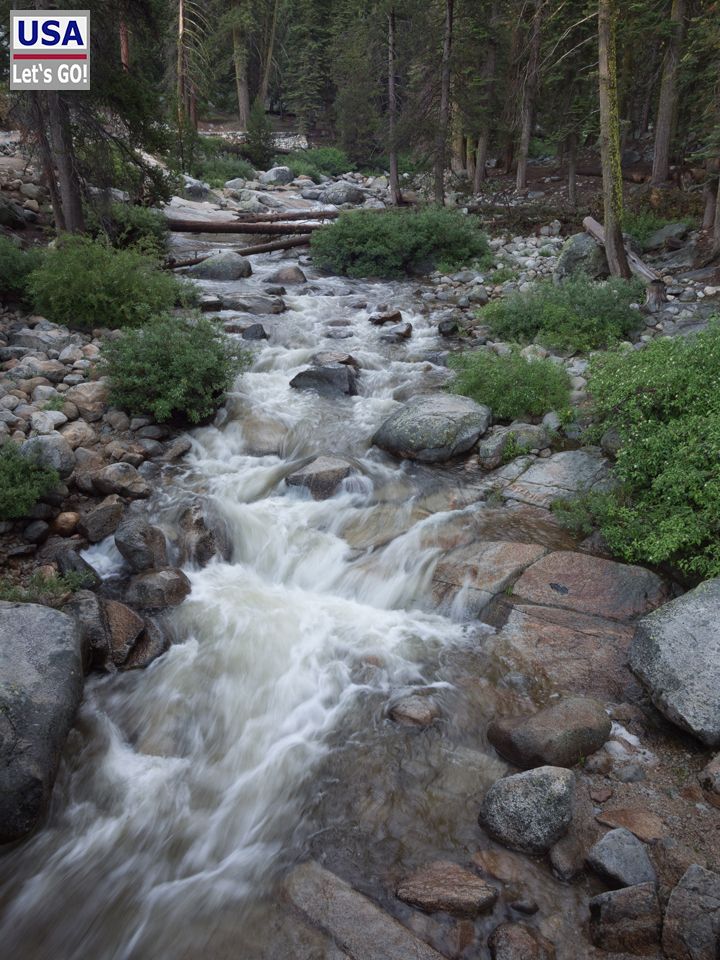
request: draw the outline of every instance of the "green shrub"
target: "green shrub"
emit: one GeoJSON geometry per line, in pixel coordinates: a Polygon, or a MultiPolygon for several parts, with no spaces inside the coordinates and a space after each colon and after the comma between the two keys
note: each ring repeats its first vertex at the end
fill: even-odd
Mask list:
{"type": "Polygon", "coordinates": [[[116,202],[110,204],[107,209],[87,207],[85,212],[86,226],[90,234],[95,238],[105,238],[113,247],[124,249],[133,246],[150,255],[161,256],[166,252],[168,233],[166,218],[159,211],[126,203],[116,202]]]}
{"type": "Polygon", "coordinates": [[[653,233],[670,223],[683,222],[661,216],[653,211],[644,210],[639,212],[625,211],[623,215],[623,231],[629,235],[643,248],[653,233]]]}
{"type": "Polygon", "coordinates": [[[77,237],[66,237],[47,253],[41,266],[30,275],[28,287],[36,309],[51,320],[79,328],[139,326],[157,313],[167,310],[179,302],[189,302],[193,296],[191,285],[178,280],[172,273],[162,270],[156,260],[133,249],[117,250],[106,242],[77,237]]]}
{"type": "Polygon", "coordinates": [[[501,265],[495,270],[489,273],[488,280],[495,285],[500,285],[506,282],[517,280],[519,272],[508,265],[501,265]]]}
{"type": "Polygon", "coordinates": [[[475,218],[466,216],[457,211],[429,207],[419,211],[390,210],[385,212],[359,211],[343,213],[337,221],[314,232],[311,238],[312,253],[319,266],[337,273],[357,277],[400,277],[409,273],[429,272],[440,262],[458,267],[473,261],[483,264],[489,263],[489,245],[475,218]]]}
{"type": "Polygon", "coordinates": [[[607,346],[626,336],[639,325],[638,311],[631,309],[630,304],[642,298],[642,284],[638,281],[627,281],[615,278],[599,283],[578,276],[558,286],[547,280],[536,284],[529,291],[516,293],[488,305],[482,312],[482,319],[496,335],[506,340],[526,343],[535,341],[551,348],[587,351],[607,346]]]}
{"type": "Polygon", "coordinates": [[[614,553],[625,561],[655,564],[670,563],[687,574],[704,578],[720,575],[720,354],[720,325],[715,325],[695,338],[657,339],[644,350],[616,352],[596,358],[591,365],[590,385],[600,432],[612,427],[619,432],[621,444],[614,470],[621,487],[614,496],[588,501],[584,505],[601,529],[614,553]]]}
{"type": "Polygon", "coordinates": [[[349,159],[344,151],[336,147],[318,147],[302,150],[296,150],[287,155],[276,155],[274,162],[279,165],[286,165],[291,168],[295,176],[306,175],[319,183],[321,175],[330,176],[338,176],[354,169],[354,165],[349,159]]]}
{"type": "Polygon", "coordinates": [[[240,178],[251,181],[254,177],[254,169],[248,161],[230,154],[199,159],[193,164],[192,175],[208,183],[211,187],[216,188],[222,187],[229,180],[240,178]]]}
{"type": "Polygon", "coordinates": [[[0,236],[0,298],[11,298],[15,300],[25,300],[27,292],[27,284],[30,273],[39,266],[42,259],[42,251],[36,248],[25,251],[16,246],[12,241],[5,237],[0,236]]]}
{"type": "Polygon", "coordinates": [[[6,577],[0,578],[0,600],[16,603],[38,603],[51,606],[58,605],[66,601],[72,593],[86,585],[88,581],[87,574],[72,572],[62,575],[55,574],[48,576],[37,570],[25,584],[17,583],[6,577]]]}
{"type": "Polygon", "coordinates": [[[270,166],[275,149],[275,143],[271,125],[262,102],[258,96],[253,104],[247,124],[246,139],[243,145],[243,151],[250,161],[258,169],[265,170],[270,166]]]}
{"type": "Polygon", "coordinates": [[[111,382],[111,402],[132,414],[148,414],[161,423],[177,416],[195,424],[212,414],[231,385],[235,374],[248,362],[248,358],[224,332],[219,322],[200,316],[162,316],[156,318],[141,330],[127,330],[117,339],[108,341],[102,346],[103,367],[111,382]]]}
{"type": "Polygon", "coordinates": [[[18,519],[27,516],[39,498],[53,489],[59,484],[59,475],[55,470],[40,466],[35,462],[22,456],[16,444],[8,440],[0,449],[0,520],[18,519]]]}
{"type": "Polygon", "coordinates": [[[570,383],[566,370],[547,359],[526,359],[515,351],[502,357],[489,350],[478,350],[456,354],[450,357],[448,363],[456,375],[450,386],[452,392],[469,397],[490,407],[495,417],[501,420],[511,420],[521,417],[538,417],[552,410],[565,411],[569,404],[570,383]]]}

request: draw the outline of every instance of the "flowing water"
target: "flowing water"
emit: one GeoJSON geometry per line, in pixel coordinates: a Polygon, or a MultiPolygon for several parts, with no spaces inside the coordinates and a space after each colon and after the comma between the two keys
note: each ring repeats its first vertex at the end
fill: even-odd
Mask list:
{"type": "MultiPolygon", "coordinates": [[[[47,825],[35,837],[0,858],[0,935],[6,955],[25,960],[165,960],[187,958],[324,957],[325,943],[282,905],[281,877],[294,862],[312,855],[382,902],[389,902],[392,886],[402,872],[436,854],[468,859],[481,841],[476,819],[481,793],[506,769],[479,734],[500,699],[513,702],[513,682],[482,654],[484,627],[437,614],[432,605],[430,583],[442,526],[454,507],[493,511],[473,502],[472,478],[461,470],[399,465],[369,445],[372,432],[402,399],[440,387],[448,373],[427,358],[442,348],[412,285],[311,278],[310,288],[290,288],[287,313],[263,319],[272,337],[255,348],[253,368],[239,378],[224,417],[192,433],[193,449],[181,467],[170,470],[149,507],[155,520],[170,531],[181,506],[201,495],[226,525],[233,547],[231,561],[214,560],[203,569],[186,568],[193,593],[173,615],[176,643],[144,672],[89,678],[81,711],[65,752],[47,825]],[[289,381],[319,350],[350,351],[360,364],[359,396],[331,400],[288,388],[289,381]],[[305,490],[285,486],[284,477],[319,453],[349,457],[357,469],[334,498],[316,503],[305,490]],[[388,704],[416,689],[433,695],[447,720],[427,731],[408,730],[387,720],[388,704]],[[388,345],[366,317],[381,302],[402,310],[415,329],[407,345],[388,345]]],[[[543,906],[551,931],[577,912],[577,895],[553,882],[546,870],[529,863],[511,868],[543,906]]],[[[253,280],[207,288],[256,290],[280,261],[268,256],[255,258],[253,280]]],[[[118,557],[106,543],[89,555],[106,576],[118,573],[118,557]]],[[[448,931],[439,924],[419,931],[441,949],[451,951],[448,931]]],[[[414,913],[395,901],[393,912],[410,924],[414,913]]]]}

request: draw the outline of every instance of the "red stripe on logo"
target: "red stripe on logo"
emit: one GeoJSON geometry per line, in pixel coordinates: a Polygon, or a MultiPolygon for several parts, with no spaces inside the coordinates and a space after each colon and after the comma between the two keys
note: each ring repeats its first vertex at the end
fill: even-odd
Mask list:
{"type": "Polygon", "coordinates": [[[41,54],[19,53],[13,53],[13,60],[87,60],[87,53],[51,53],[41,54]]]}

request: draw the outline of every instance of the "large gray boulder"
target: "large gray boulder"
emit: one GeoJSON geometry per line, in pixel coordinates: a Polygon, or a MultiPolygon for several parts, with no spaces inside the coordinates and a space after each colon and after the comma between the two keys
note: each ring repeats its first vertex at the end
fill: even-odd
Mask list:
{"type": "Polygon", "coordinates": [[[311,390],[325,397],[333,397],[343,395],[355,396],[357,394],[356,375],[354,369],[348,365],[337,363],[328,364],[309,367],[301,371],[292,378],[290,385],[293,389],[311,390]]]}
{"type": "Polygon", "coordinates": [[[667,906],[663,927],[662,944],[665,956],[673,960],[703,960],[720,956],[720,874],[694,864],[686,872],[671,893],[667,906]]]}
{"type": "Polygon", "coordinates": [[[489,408],[468,398],[446,394],[413,397],[384,422],[373,437],[373,444],[398,457],[428,462],[443,462],[470,450],[490,426],[492,414],[489,408]]]}
{"type": "Polygon", "coordinates": [[[594,279],[602,279],[608,277],[610,272],[604,248],[587,233],[580,233],[572,236],[564,244],[553,274],[553,278],[557,284],[576,275],[584,275],[594,279]]]}
{"type": "Polygon", "coordinates": [[[48,805],[62,750],[82,696],[83,680],[80,631],[76,620],[69,615],[41,605],[0,602],[0,843],[15,841],[29,834],[41,819],[48,805]]]}
{"type": "Polygon", "coordinates": [[[329,185],[320,195],[320,200],[324,203],[338,205],[347,204],[360,204],[365,200],[366,194],[358,187],[348,182],[340,181],[329,185]]]}
{"type": "Polygon", "coordinates": [[[294,179],[294,175],[291,169],[286,166],[278,166],[260,174],[259,179],[260,183],[265,184],[271,184],[284,185],[290,183],[294,179]]]}
{"type": "Polygon", "coordinates": [[[480,825],[496,840],[508,847],[532,854],[543,854],[566,834],[571,821],[574,807],[575,778],[572,772],[564,768],[545,766],[500,779],[493,784],[485,796],[479,816],[480,825]]]}
{"type": "Polygon", "coordinates": [[[245,258],[231,251],[222,251],[189,268],[186,275],[195,278],[222,281],[233,281],[250,277],[252,273],[251,263],[245,258]]]}
{"type": "Polygon", "coordinates": [[[160,528],[150,524],[144,517],[129,514],[123,520],[115,531],[115,543],[119,551],[132,570],[139,573],[148,570],[166,567],[168,562],[165,536],[160,528]]]}
{"type": "Polygon", "coordinates": [[[183,196],[189,199],[197,201],[203,201],[208,199],[211,195],[211,190],[209,184],[185,174],[183,174],[183,196]]]}
{"type": "Polygon", "coordinates": [[[643,683],[657,708],[670,720],[693,734],[710,747],[720,747],[720,629],[720,577],[706,582],[684,595],[659,608],[639,621],[629,652],[630,667],[643,683]]]}
{"type": "Polygon", "coordinates": [[[75,467],[75,455],[68,441],[58,433],[46,435],[41,435],[28,439],[21,444],[20,453],[26,459],[31,460],[44,467],[55,469],[61,478],[66,478],[71,475],[75,467]]]}
{"type": "Polygon", "coordinates": [[[630,830],[621,827],[610,831],[601,838],[590,850],[587,857],[588,864],[613,886],[626,887],[639,884],[656,882],[656,874],[644,844],[630,830]]]}

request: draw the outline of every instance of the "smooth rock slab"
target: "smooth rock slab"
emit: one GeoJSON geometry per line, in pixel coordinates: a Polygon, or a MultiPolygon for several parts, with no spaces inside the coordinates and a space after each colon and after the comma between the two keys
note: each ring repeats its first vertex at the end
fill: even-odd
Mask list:
{"type": "Polygon", "coordinates": [[[565,768],[545,766],[497,780],[485,796],[479,816],[480,824],[492,837],[510,848],[533,854],[543,854],[566,833],[572,818],[574,804],[575,778],[573,773],[565,768]]]}
{"type": "Polygon", "coordinates": [[[587,857],[588,865],[602,876],[613,886],[626,887],[647,883],[655,883],[657,879],[655,870],[651,863],[644,844],[632,833],[623,827],[608,831],[590,850],[587,857]]]}
{"type": "Polygon", "coordinates": [[[635,955],[657,955],[661,932],[661,912],[654,883],[646,883],[601,894],[589,900],[591,941],[603,950],[629,953],[635,955]]]}
{"type": "Polygon", "coordinates": [[[127,563],[135,573],[167,566],[167,553],[165,535],[159,528],[151,524],[143,517],[128,515],[123,520],[115,531],[115,542],[119,551],[127,563]]]}
{"type": "Polygon", "coordinates": [[[47,808],[64,744],[82,696],[83,680],[80,632],[76,620],[67,614],[41,605],[0,602],[0,844],[24,838],[37,825],[47,808]]]}
{"type": "Polygon", "coordinates": [[[720,747],[720,595],[720,578],[708,581],[643,618],[638,624],[629,652],[630,667],[643,683],[655,705],[669,720],[693,734],[710,747],[720,747]]]}
{"type": "Polygon", "coordinates": [[[297,867],[286,880],[285,889],[291,901],[310,921],[323,929],[352,960],[443,960],[442,956],[369,899],[335,875],[315,863],[311,862],[297,867]]]}
{"type": "Polygon", "coordinates": [[[546,549],[539,545],[500,541],[491,541],[470,544],[450,551],[438,561],[432,578],[433,600],[444,609],[452,606],[454,602],[461,602],[464,616],[479,616],[495,595],[502,592],[531,564],[544,555],[546,549]]]}
{"type": "Polygon", "coordinates": [[[627,620],[647,612],[662,604],[668,594],[664,583],[657,575],[641,567],[627,565],[581,553],[558,551],[544,557],[527,569],[514,586],[513,595],[531,603],[565,608],[586,614],[601,616],[618,620],[627,620]]]}
{"type": "Polygon", "coordinates": [[[396,891],[397,897],[405,902],[426,912],[436,912],[443,911],[459,917],[473,917],[486,910],[492,908],[498,897],[498,890],[473,873],[452,862],[438,861],[421,868],[400,882],[396,891]]]}
{"type": "Polygon", "coordinates": [[[286,483],[290,486],[299,486],[308,488],[314,499],[321,500],[332,497],[343,480],[353,472],[353,468],[351,464],[340,458],[320,456],[304,467],[286,477],[286,483]]]}
{"type": "Polygon", "coordinates": [[[252,268],[250,262],[232,251],[223,251],[209,257],[202,262],[191,266],[187,271],[187,275],[193,278],[223,281],[233,281],[250,277],[252,273],[252,268]]]}
{"type": "Polygon", "coordinates": [[[720,955],[720,875],[694,863],[687,871],[673,890],[667,905],[663,929],[662,945],[666,956],[671,960],[713,960],[720,955]]]}
{"type": "Polygon", "coordinates": [[[384,422],[373,437],[373,443],[382,449],[398,457],[433,463],[446,461],[469,451],[487,430],[491,421],[491,412],[489,408],[478,404],[469,398],[442,394],[413,397],[384,422]]]}
{"type": "Polygon", "coordinates": [[[612,724],[601,703],[593,699],[578,697],[571,697],[545,708],[529,718],[504,718],[495,720],[490,724],[487,734],[489,740],[501,755],[519,767],[530,768],[545,765],[572,767],[584,758],[601,748],[610,736],[612,724]]]}
{"type": "Polygon", "coordinates": [[[512,484],[503,491],[504,497],[537,506],[549,508],[555,500],[570,498],[585,492],[607,489],[612,484],[609,462],[601,454],[586,450],[575,450],[558,453],[546,459],[535,462],[512,484]]]}

